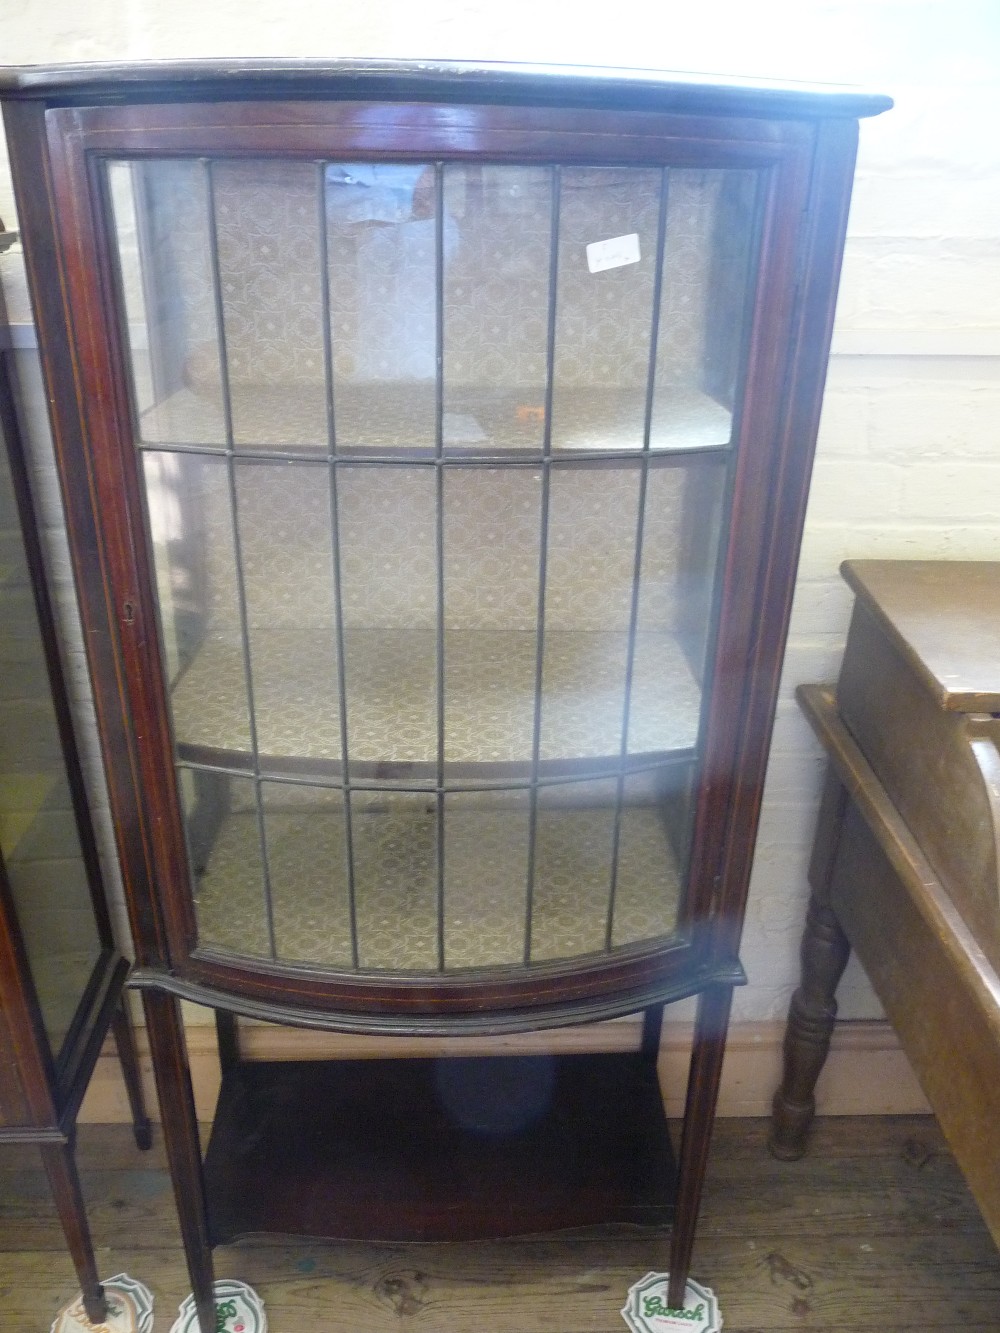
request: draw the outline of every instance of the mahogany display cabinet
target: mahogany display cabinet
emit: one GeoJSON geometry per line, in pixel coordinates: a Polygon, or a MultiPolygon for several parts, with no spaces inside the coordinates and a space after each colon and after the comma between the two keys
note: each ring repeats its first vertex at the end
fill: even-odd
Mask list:
{"type": "Polygon", "coordinates": [[[9,1144],[34,1144],[39,1147],[90,1319],[101,1323],[108,1312],[100,1284],[75,1158],[76,1117],[106,1036],[111,1032],[118,1050],[139,1147],[150,1147],[150,1125],[145,1113],[132,1028],[122,996],[128,964],[115,945],[59,647],[54,606],[17,397],[12,349],[0,345],[0,1152],[9,1144]]]}
{"type": "Polygon", "coordinates": [[[210,1327],[211,1244],[254,1231],[428,1239],[608,1222],[671,1223],[672,1298],[684,1288],[716,1099],[751,858],[828,349],[859,119],[890,104],[855,92],[701,83],[646,73],[513,67],[239,62],[7,71],[2,84],[15,178],[149,1032],[187,1251],[204,1327],[210,1327]],[[367,1034],[493,1034],[594,1021],[645,1012],[643,1048],[628,1056],[252,1065],[239,1059],[236,1016],[367,1034]],[[178,999],[209,1005],[219,1014],[225,1077],[207,1159],[200,1158],[178,999]],[[663,1004],[698,996],[686,1116],[675,1167],[654,1068],[663,1004]]]}

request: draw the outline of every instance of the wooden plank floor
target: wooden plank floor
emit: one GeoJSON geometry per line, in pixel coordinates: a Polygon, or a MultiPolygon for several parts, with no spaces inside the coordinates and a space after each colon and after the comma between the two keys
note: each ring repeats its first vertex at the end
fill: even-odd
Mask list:
{"type": "MultiPolygon", "coordinates": [[[[766,1154],[764,1120],[723,1120],[718,1123],[693,1272],[719,1294],[727,1333],[851,1333],[855,1330],[996,1333],[1000,1330],[1000,1259],[932,1118],[829,1119],[818,1124],[811,1155],[799,1163],[779,1164],[766,1154]]],[[[250,1281],[266,1300],[272,1333],[474,1333],[617,1333],[625,1328],[619,1312],[630,1283],[665,1264],[666,1242],[658,1236],[577,1234],[524,1241],[422,1246],[261,1242],[217,1250],[217,1273],[250,1281]]],[[[123,1269],[152,1287],[157,1301],[156,1333],[165,1333],[188,1289],[173,1203],[159,1142],[148,1155],[137,1152],[124,1126],[82,1126],[79,1155],[103,1277],[123,1269]]],[[[48,1333],[51,1318],[77,1288],[34,1149],[0,1148],[0,1330],[4,1333],[48,1333]]]]}

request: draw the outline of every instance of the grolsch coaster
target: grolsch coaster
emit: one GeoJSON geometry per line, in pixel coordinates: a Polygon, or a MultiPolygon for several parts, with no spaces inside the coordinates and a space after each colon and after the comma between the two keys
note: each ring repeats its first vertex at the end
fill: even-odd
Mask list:
{"type": "Polygon", "coordinates": [[[153,1319],[153,1295],[146,1286],[124,1273],[102,1282],[107,1304],[107,1316],[103,1323],[94,1323],[87,1318],[81,1294],[61,1310],[52,1324],[51,1333],[152,1333],[153,1319]]]}
{"type": "Polygon", "coordinates": [[[683,1306],[671,1307],[668,1303],[669,1274],[651,1272],[629,1289],[627,1302],[621,1313],[632,1333],[668,1333],[672,1330],[685,1330],[689,1333],[720,1333],[723,1322],[713,1291],[690,1279],[686,1285],[683,1306]]]}
{"type": "MultiPolygon", "coordinates": [[[[215,1328],[208,1333],[267,1333],[267,1321],[262,1300],[248,1284],[234,1279],[224,1279],[214,1283],[214,1296],[216,1316],[215,1328]]],[[[193,1295],[189,1295],[180,1306],[178,1317],[169,1333],[203,1333],[200,1327],[193,1295]]]]}

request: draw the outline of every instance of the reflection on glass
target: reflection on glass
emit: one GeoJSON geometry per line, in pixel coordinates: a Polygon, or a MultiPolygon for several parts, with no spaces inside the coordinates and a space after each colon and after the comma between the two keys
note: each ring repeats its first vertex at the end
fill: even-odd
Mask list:
{"type": "Polygon", "coordinates": [[[203,456],[149,451],[142,455],[164,653],[170,674],[175,740],[178,747],[204,747],[241,752],[250,751],[251,741],[228,469],[225,460],[203,456]]]}
{"type": "Polygon", "coordinates": [[[602,167],[564,169],[561,174],[558,292],[553,394],[552,444],[554,449],[638,449],[642,447],[651,341],[661,179],[660,171],[602,167]],[[593,247],[626,240],[627,261],[605,268],[593,247]]]}
{"type": "Polygon", "coordinates": [[[590,782],[563,784],[539,788],[536,827],[531,923],[531,961],[537,961],[586,954],[604,949],[611,888],[616,786],[614,779],[590,782]]]}
{"type": "Polygon", "coordinates": [[[268,768],[271,757],[300,756],[341,762],[341,749],[329,469],[325,466],[240,462],[235,465],[238,527],[250,651],[255,724],[262,767],[268,768]]]}
{"type": "Polygon", "coordinates": [[[523,962],[527,875],[530,837],[530,810],[527,790],[480,793],[448,794],[444,799],[445,854],[444,859],[444,935],[446,968],[478,967],[523,962]]]}
{"type": "MultiPolygon", "coordinates": [[[[523,961],[525,908],[532,885],[531,960],[566,957],[671,931],[685,854],[686,795],[629,774],[619,815],[619,766],[628,759],[696,753],[734,403],[739,393],[758,210],[756,172],[565,165],[214,161],[113,162],[109,171],[178,758],[198,769],[184,774],[202,915],[237,825],[253,833],[252,785],[202,773],[212,763],[263,775],[278,955],[346,967],[397,968],[477,967],[523,961]],[[487,791],[486,784],[543,782],[536,813],[523,790],[487,791]],[[230,410],[236,459],[217,458],[230,410]],[[351,942],[350,885],[356,887],[356,946],[351,942]]],[[[266,955],[271,946],[260,848],[247,863],[250,944],[219,944],[266,955]]]]}
{"type": "Polygon", "coordinates": [[[642,561],[633,664],[628,746],[631,753],[679,749],[696,745],[721,527],[721,512],[725,472],[722,466],[708,464],[691,468],[651,467],[648,474],[644,510],[642,561]]]}
{"type": "Polygon", "coordinates": [[[310,962],[337,968],[352,967],[350,888],[345,797],[341,790],[270,782],[261,783],[269,874],[273,905],[276,954],[279,959],[296,962],[310,962]]]}
{"type": "Polygon", "coordinates": [[[52,1052],[57,1055],[100,954],[99,941],[49,682],[47,666],[5,444],[0,437],[0,851],[52,1052]]]}
{"type": "Polygon", "coordinates": [[[481,764],[530,761],[532,747],[537,646],[537,613],[541,519],[541,476],[536,469],[462,468],[445,470],[443,500],[444,587],[445,757],[446,763],[481,764]]]}
{"type": "Polygon", "coordinates": [[[438,864],[437,809],[435,795],[390,791],[355,792],[351,799],[351,822],[359,959],[360,967],[407,971],[436,969],[438,959],[438,864]]]}
{"type": "Polygon", "coordinates": [[[248,160],[214,162],[210,167],[234,439],[237,446],[316,447],[326,451],[328,436],[325,381],[321,257],[317,168],[311,163],[248,160]]]}
{"type": "Polygon", "coordinates": [[[139,439],[153,443],[225,445],[226,435],[215,303],[207,171],[203,162],[163,159],[149,162],[110,162],[107,170],[131,362],[133,391],[139,439]]]}
{"type": "Polygon", "coordinates": [[[552,193],[551,172],[548,168],[463,164],[444,167],[444,212],[448,240],[444,273],[444,447],[458,451],[504,448],[541,448],[544,426],[552,193]]]}
{"type": "Polygon", "coordinates": [[[633,584],[640,468],[633,466],[616,469],[553,467],[550,487],[540,756],[543,760],[591,756],[615,756],[620,752],[633,584]]]}
{"type": "Polygon", "coordinates": [[[271,953],[266,881],[261,844],[260,824],[254,780],[212,771],[179,767],[178,775],[194,884],[194,894],[199,944],[234,953],[267,958],[271,953]]]}
{"type": "Polygon", "coordinates": [[[619,829],[611,944],[615,947],[672,934],[677,924],[682,885],[685,881],[690,837],[692,764],[680,764],[626,777],[619,829]]]}
{"type": "Polygon", "coordinates": [[[435,482],[432,468],[343,466],[338,469],[338,501],[345,650],[349,761],[353,775],[386,776],[399,764],[425,766],[420,780],[433,781],[437,755],[437,656],[436,505],[435,482]]]}
{"type": "MultiPolygon", "coordinates": [[[[325,192],[328,238],[330,311],[338,446],[434,446],[436,430],[435,392],[437,345],[437,214],[435,169],[424,164],[346,163],[326,167],[325,192]]],[[[454,225],[446,219],[442,230],[446,257],[454,244],[454,225]]]]}
{"type": "Polygon", "coordinates": [[[741,368],[745,314],[751,290],[750,262],[755,232],[757,174],[750,171],[672,169],[668,177],[668,203],[651,438],[651,448],[720,446],[729,443],[734,402],[741,368]]]}

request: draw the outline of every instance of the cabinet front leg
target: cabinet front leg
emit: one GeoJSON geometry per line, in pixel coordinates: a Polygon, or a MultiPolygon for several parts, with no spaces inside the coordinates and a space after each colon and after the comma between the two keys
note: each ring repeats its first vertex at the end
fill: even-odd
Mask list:
{"type": "Polygon", "coordinates": [[[163,1135],[171,1174],[188,1268],[202,1333],[215,1333],[214,1272],[208,1231],[207,1210],[199,1134],[179,1003],[173,997],[145,990],[143,996],[150,1046],[160,1103],[163,1135]]]}
{"type": "Polygon", "coordinates": [[[112,1031],[127,1093],[132,1119],[135,1142],[140,1149],[148,1150],[152,1143],[151,1125],[146,1110],[139,1063],[132,1024],[124,993],[112,1021],[112,1031]]]}
{"type": "Polygon", "coordinates": [[[774,1096],[769,1149],[779,1160],[793,1160],[802,1157],[815,1111],[815,1086],[827,1057],[837,1011],[835,992],[849,957],[850,945],[829,903],[830,883],[848,799],[844,788],[832,772],[827,775],[809,874],[812,891],[801,949],[801,984],[792,997],[784,1042],[784,1068],[782,1081],[774,1096]]]}
{"type": "Polygon", "coordinates": [[[676,1208],[671,1239],[668,1302],[671,1308],[682,1308],[690,1265],[721,1076],[733,986],[727,984],[708,987],[699,997],[680,1151],[676,1208]]]}
{"type": "Polygon", "coordinates": [[[80,1283],[85,1313],[92,1324],[103,1324],[107,1317],[107,1302],[98,1278],[92,1241],[74,1155],[74,1145],[71,1141],[64,1144],[44,1144],[41,1148],[43,1161],[72,1260],[80,1283]]]}

